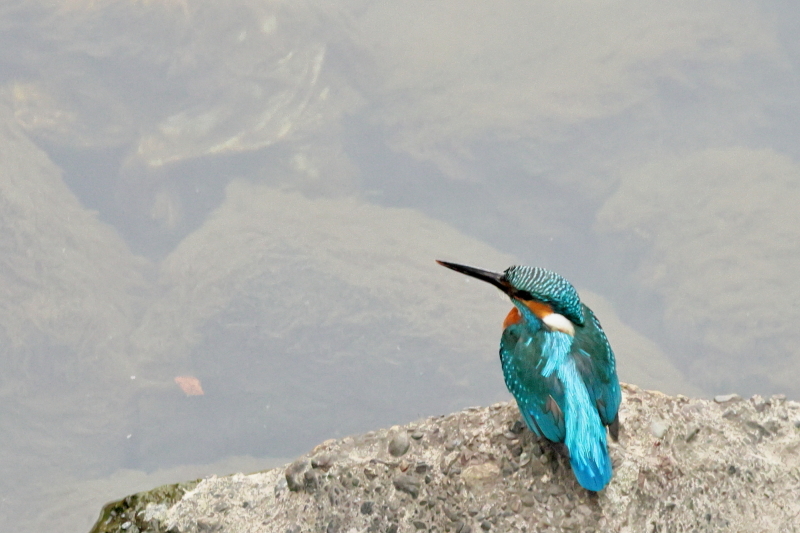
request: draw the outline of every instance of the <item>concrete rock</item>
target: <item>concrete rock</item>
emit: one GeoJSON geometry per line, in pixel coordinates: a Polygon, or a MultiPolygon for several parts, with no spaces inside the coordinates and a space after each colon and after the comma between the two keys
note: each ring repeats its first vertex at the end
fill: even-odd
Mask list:
{"type": "Polygon", "coordinates": [[[619,443],[609,443],[615,471],[609,487],[594,495],[577,485],[566,458],[555,452],[544,463],[535,456],[550,448],[527,431],[512,432],[520,413],[511,402],[420,421],[408,426],[325,443],[289,466],[260,473],[205,479],[165,512],[148,515],[150,522],[135,523],[142,531],[192,533],[214,529],[241,532],[393,531],[397,533],[420,531],[607,531],[794,531],[800,507],[795,484],[800,475],[800,430],[796,426],[798,403],[789,401],[758,402],[722,402],[674,397],[624,384],[619,443]],[[394,457],[386,445],[396,434],[414,434],[415,444],[400,458],[394,457]],[[313,484],[305,477],[306,472],[314,472],[313,484]]]}

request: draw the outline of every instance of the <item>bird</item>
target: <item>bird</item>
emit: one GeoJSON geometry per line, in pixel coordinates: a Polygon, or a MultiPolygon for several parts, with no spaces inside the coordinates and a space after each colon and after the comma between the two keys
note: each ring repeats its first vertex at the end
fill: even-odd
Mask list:
{"type": "Polygon", "coordinates": [[[563,443],[567,448],[572,469],[579,484],[589,491],[598,492],[607,486],[612,476],[612,464],[608,449],[607,431],[616,442],[619,432],[619,410],[621,395],[614,354],[606,335],[593,311],[581,301],[573,285],[559,274],[543,268],[524,266],[510,266],[502,274],[459,264],[437,260],[440,265],[493,285],[509,296],[514,306],[504,320],[499,353],[506,386],[514,397],[525,423],[534,434],[555,443],[563,443]]]}

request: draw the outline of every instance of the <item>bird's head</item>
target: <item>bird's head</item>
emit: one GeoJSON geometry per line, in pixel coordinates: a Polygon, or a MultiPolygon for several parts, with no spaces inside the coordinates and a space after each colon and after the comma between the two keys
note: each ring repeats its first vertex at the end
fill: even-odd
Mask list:
{"type": "MultiPolygon", "coordinates": [[[[497,273],[463,265],[437,260],[440,265],[491,284],[507,294],[520,312],[519,318],[524,318],[529,312],[552,330],[559,331],[573,335],[575,325],[581,326],[585,323],[582,306],[577,292],[570,282],[558,274],[547,269],[525,266],[511,266],[502,273],[497,273]]],[[[507,323],[512,316],[510,313],[507,323]]]]}

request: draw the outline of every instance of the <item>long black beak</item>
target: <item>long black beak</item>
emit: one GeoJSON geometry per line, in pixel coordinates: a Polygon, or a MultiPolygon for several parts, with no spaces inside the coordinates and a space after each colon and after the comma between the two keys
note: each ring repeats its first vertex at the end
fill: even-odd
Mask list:
{"type": "Polygon", "coordinates": [[[493,285],[505,293],[510,294],[513,290],[510,284],[505,278],[504,274],[497,273],[459,264],[436,260],[438,264],[471,277],[484,281],[493,285]]]}

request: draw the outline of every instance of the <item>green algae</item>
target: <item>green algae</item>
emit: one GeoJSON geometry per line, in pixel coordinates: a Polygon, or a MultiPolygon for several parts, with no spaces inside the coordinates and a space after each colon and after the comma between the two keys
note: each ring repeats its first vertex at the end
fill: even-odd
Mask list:
{"type": "Polygon", "coordinates": [[[158,520],[147,520],[145,510],[149,504],[161,504],[168,508],[183,497],[185,493],[194,489],[200,479],[180,483],[163,485],[148,491],[140,492],[106,504],[102,509],[99,518],[90,531],[90,533],[146,532],[159,533],[163,531],[162,526],[158,520]]]}

